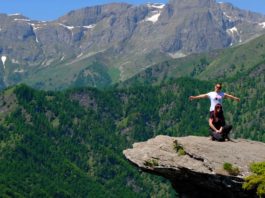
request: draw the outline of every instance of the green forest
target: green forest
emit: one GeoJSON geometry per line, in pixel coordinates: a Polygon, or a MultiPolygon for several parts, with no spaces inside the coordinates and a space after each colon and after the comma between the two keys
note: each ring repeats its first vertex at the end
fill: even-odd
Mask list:
{"type": "MultiPolygon", "coordinates": [[[[222,51],[217,51],[207,54],[193,55],[183,59],[167,61],[155,66],[151,67],[128,81],[105,88],[102,84],[106,83],[103,77],[98,79],[99,88],[80,87],[59,91],[45,91],[34,89],[26,85],[22,84],[7,88],[0,93],[0,197],[120,197],[176,197],[176,193],[167,180],[140,171],[127,161],[121,151],[131,147],[133,143],[147,140],[158,135],[181,136],[193,135],[202,136],[208,136],[208,129],[209,103],[208,98],[189,102],[189,96],[206,93],[214,90],[214,86],[218,81],[223,83],[223,91],[241,98],[239,103],[228,99],[224,100],[223,106],[227,123],[233,125],[232,138],[242,138],[265,142],[265,69],[263,37],[244,45],[222,51]],[[216,72],[215,68],[219,68],[220,72],[216,72]]],[[[264,179],[264,163],[250,165],[254,175],[247,178],[243,187],[248,190],[256,187],[258,196],[265,196],[264,179]]],[[[77,77],[77,87],[89,84],[90,80],[82,78],[83,74],[77,77]]],[[[96,68],[99,73],[107,68],[96,68]]]]}
{"type": "MultiPolygon", "coordinates": [[[[207,120],[209,112],[209,100],[188,101],[188,97],[213,90],[215,81],[203,81],[187,78],[181,78],[170,80],[159,85],[137,85],[122,88],[114,87],[103,90],[92,88],[78,88],[57,92],[36,90],[25,85],[19,85],[6,89],[1,93],[0,116],[0,186],[0,193],[2,197],[152,197],[173,197],[177,195],[165,179],[140,172],[126,160],[122,154],[123,150],[130,147],[134,142],[146,140],[160,134],[172,136],[185,136],[189,135],[208,136],[208,127],[207,120]]],[[[234,125],[232,133],[233,138],[246,138],[265,142],[265,133],[263,120],[265,112],[264,74],[252,78],[251,74],[243,78],[227,79],[223,87],[225,91],[241,98],[241,102],[237,103],[228,99],[224,101],[225,116],[228,122],[234,125]]]]}

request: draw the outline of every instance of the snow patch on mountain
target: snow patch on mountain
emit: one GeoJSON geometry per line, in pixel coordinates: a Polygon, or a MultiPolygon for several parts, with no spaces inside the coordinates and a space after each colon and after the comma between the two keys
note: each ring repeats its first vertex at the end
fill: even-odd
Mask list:
{"type": "Polygon", "coordinates": [[[263,28],[265,28],[265,22],[263,22],[261,23],[258,24],[263,28]]]}
{"type": "Polygon", "coordinates": [[[237,26],[236,28],[235,26],[231,28],[226,30],[227,34],[231,36],[232,38],[232,42],[230,43],[230,47],[231,46],[238,42],[241,43],[242,41],[241,37],[237,28],[237,26]]]}
{"type": "Polygon", "coordinates": [[[42,28],[48,24],[45,23],[30,23],[28,24],[32,26],[34,31],[38,30],[38,29],[42,28]]]}
{"type": "Polygon", "coordinates": [[[89,29],[93,29],[96,25],[97,24],[93,24],[86,26],[81,26],[84,28],[89,29]]]}
{"type": "Polygon", "coordinates": [[[180,51],[178,51],[174,53],[168,53],[169,56],[174,59],[181,58],[187,56],[186,54],[180,51]]]}
{"type": "Polygon", "coordinates": [[[81,53],[76,57],[79,58],[84,55],[83,54],[83,53],[81,53]]]}
{"type": "Polygon", "coordinates": [[[157,22],[161,13],[160,12],[158,13],[155,11],[153,11],[155,14],[145,19],[145,21],[149,21],[155,23],[157,22]]]}
{"type": "Polygon", "coordinates": [[[68,26],[64,24],[60,23],[58,24],[62,26],[65,28],[70,29],[68,30],[73,30],[74,28],[78,28],[82,27],[88,29],[93,29],[96,25],[97,24],[93,24],[86,26],[68,26]]]}
{"type": "Polygon", "coordinates": [[[150,3],[146,5],[150,8],[163,9],[165,6],[165,4],[158,3],[152,4],[150,4],[150,3]]]}
{"type": "Polygon", "coordinates": [[[36,43],[39,43],[39,41],[37,37],[37,30],[43,27],[43,25],[48,25],[46,24],[39,24],[29,23],[29,24],[32,28],[35,35],[35,39],[36,43]]]}
{"type": "Polygon", "coordinates": [[[22,14],[19,13],[16,13],[12,14],[7,15],[9,16],[17,16],[22,14]]]}
{"type": "Polygon", "coordinates": [[[6,56],[2,56],[1,59],[2,62],[3,64],[5,70],[5,64],[7,57],[6,56]]]}
{"type": "Polygon", "coordinates": [[[72,26],[68,26],[61,23],[58,24],[70,30],[74,29],[76,27],[72,26]]]}
{"type": "Polygon", "coordinates": [[[147,4],[148,8],[152,10],[151,13],[151,17],[150,15],[146,18],[144,20],[144,22],[150,21],[148,22],[156,23],[158,20],[161,14],[163,7],[164,9],[165,4],[147,4]]]}
{"type": "Polygon", "coordinates": [[[16,69],[15,68],[14,73],[23,73],[24,71],[24,69],[16,69]]]}
{"type": "Polygon", "coordinates": [[[16,21],[23,21],[27,22],[32,21],[28,19],[18,18],[13,19],[16,21]]]}
{"type": "Polygon", "coordinates": [[[11,59],[11,62],[15,64],[19,64],[19,61],[15,60],[16,59],[11,59]]]}
{"type": "Polygon", "coordinates": [[[229,16],[226,12],[223,12],[224,16],[228,18],[230,22],[231,21],[233,20],[233,17],[229,16]]]}
{"type": "Polygon", "coordinates": [[[227,29],[227,32],[230,34],[238,34],[238,30],[235,26],[229,29],[227,29]]]}

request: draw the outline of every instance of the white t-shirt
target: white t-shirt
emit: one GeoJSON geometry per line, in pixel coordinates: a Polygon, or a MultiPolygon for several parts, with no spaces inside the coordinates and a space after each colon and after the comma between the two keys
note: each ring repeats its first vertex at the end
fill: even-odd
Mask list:
{"type": "Polygon", "coordinates": [[[217,103],[218,104],[222,104],[222,100],[224,97],[224,93],[222,92],[217,92],[219,93],[215,92],[209,92],[208,94],[207,92],[208,98],[209,98],[211,102],[210,111],[214,111],[214,109],[217,103]]]}

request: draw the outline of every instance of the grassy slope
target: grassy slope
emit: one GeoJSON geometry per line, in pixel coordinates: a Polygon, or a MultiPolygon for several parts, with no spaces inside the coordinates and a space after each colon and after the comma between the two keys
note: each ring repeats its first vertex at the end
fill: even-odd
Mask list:
{"type": "Polygon", "coordinates": [[[65,60],[59,63],[45,67],[43,66],[36,68],[31,68],[25,75],[19,74],[19,78],[15,80],[15,74],[11,73],[9,75],[10,84],[20,82],[22,82],[34,87],[49,90],[60,90],[72,87],[89,86],[102,88],[128,78],[143,70],[143,66],[147,67],[157,62],[168,59],[169,58],[159,52],[154,51],[149,54],[144,54],[131,52],[121,53],[115,51],[115,49],[111,49],[88,56],[80,57],[73,61],[69,60],[65,60]],[[79,79],[81,75],[83,79],[79,79]]]}
{"type": "Polygon", "coordinates": [[[245,44],[224,50],[217,58],[208,65],[202,73],[198,75],[198,78],[203,79],[213,78],[220,77],[231,77],[239,73],[243,73],[264,62],[265,58],[265,35],[260,37],[249,42],[245,44]]]}
{"type": "Polygon", "coordinates": [[[159,84],[164,81],[172,78],[185,77],[183,76],[195,78],[203,80],[208,80],[223,79],[231,77],[241,74],[243,75],[258,65],[263,63],[265,59],[265,34],[247,43],[241,45],[226,49],[220,50],[216,50],[208,53],[198,54],[191,55],[183,58],[172,60],[166,61],[159,64],[154,65],[136,75],[132,78],[127,80],[124,84],[145,83],[159,84]]]}

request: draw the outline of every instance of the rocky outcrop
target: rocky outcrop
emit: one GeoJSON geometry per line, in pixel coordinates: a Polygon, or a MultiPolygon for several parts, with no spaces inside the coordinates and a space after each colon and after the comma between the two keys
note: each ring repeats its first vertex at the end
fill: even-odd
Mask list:
{"type": "Polygon", "coordinates": [[[207,137],[198,137],[194,136],[180,137],[158,136],[147,141],[133,144],[133,148],[122,151],[127,159],[144,171],[165,177],[170,180],[173,186],[180,195],[182,197],[190,197],[194,198],[201,197],[255,197],[255,193],[245,191],[241,188],[245,177],[250,175],[249,165],[254,162],[260,162],[265,160],[265,145],[264,143],[241,139],[224,142],[218,142],[209,140],[207,137]],[[224,169],[224,165],[229,163],[239,172],[229,172],[224,169]],[[177,152],[177,149],[183,150],[186,152],[181,151],[177,152]]]}

